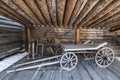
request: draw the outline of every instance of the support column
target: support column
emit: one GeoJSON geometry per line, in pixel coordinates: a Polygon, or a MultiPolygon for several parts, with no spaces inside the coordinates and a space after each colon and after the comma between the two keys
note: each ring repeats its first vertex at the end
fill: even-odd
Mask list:
{"type": "Polygon", "coordinates": [[[55,44],[58,48],[60,45],[60,39],[59,38],[55,38],[55,44]]]}
{"type": "Polygon", "coordinates": [[[30,28],[26,28],[26,34],[27,32],[26,36],[27,34],[26,39],[27,37],[26,42],[27,47],[26,45],[26,47],[28,52],[30,52],[30,40],[31,36],[30,32],[30,28]]]}
{"type": "Polygon", "coordinates": [[[75,30],[75,44],[79,44],[80,42],[80,29],[79,28],[75,30]]]}

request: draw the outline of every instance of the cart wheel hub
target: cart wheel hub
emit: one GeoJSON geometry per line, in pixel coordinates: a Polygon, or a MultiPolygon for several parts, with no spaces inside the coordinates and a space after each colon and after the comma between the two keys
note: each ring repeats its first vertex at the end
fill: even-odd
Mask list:
{"type": "Polygon", "coordinates": [[[109,57],[105,56],[104,55],[103,60],[108,60],[108,58],[109,57]]]}

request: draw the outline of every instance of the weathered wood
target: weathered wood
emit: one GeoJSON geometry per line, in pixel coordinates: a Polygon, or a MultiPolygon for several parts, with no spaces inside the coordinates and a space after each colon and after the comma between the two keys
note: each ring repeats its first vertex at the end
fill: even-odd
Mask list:
{"type": "Polygon", "coordinates": [[[97,20],[93,23],[89,26],[92,27],[96,26],[100,23],[101,23],[106,19],[110,18],[112,16],[116,15],[119,11],[119,9],[120,5],[118,6],[116,6],[118,7],[112,10],[111,11],[100,18],[98,19],[100,20],[97,20]]]}
{"type": "Polygon", "coordinates": [[[102,27],[100,28],[104,27],[108,28],[114,26],[119,25],[120,19],[119,20],[120,16],[120,14],[119,16],[120,12],[115,15],[109,18],[104,20],[104,22],[103,22],[98,25],[96,26],[98,27],[102,27]],[[117,24],[116,25],[116,23],[117,23],[117,24]]]}
{"type": "Polygon", "coordinates": [[[90,24],[92,24],[94,21],[96,23],[99,18],[100,18],[112,10],[116,8],[117,8],[117,7],[119,4],[118,5],[119,1],[120,0],[113,0],[112,2],[101,11],[98,13],[97,14],[97,15],[93,17],[93,18],[88,21],[86,21],[86,22],[83,26],[83,27],[88,26],[89,28],[90,24]]]}
{"type": "Polygon", "coordinates": [[[40,24],[44,24],[45,26],[46,22],[41,13],[36,5],[34,0],[31,1],[27,0],[23,0],[24,2],[29,8],[33,14],[39,22],[40,24]]]}
{"type": "Polygon", "coordinates": [[[18,15],[21,19],[22,17],[22,21],[23,19],[25,23],[29,22],[27,23],[32,24],[33,21],[29,19],[30,18],[26,16],[15,4],[11,1],[12,2],[8,3],[3,2],[3,4],[9,8],[11,9],[9,10],[12,10],[16,15],[17,13],[17,17],[18,15]]]}
{"type": "Polygon", "coordinates": [[[63,19],[65,10],[66,0],[57,0],[57,13],[58,25],[61,26],[63,25],[63,19]]]}
{"type": "Polygon", "coordinates": [[[74,8],[76,4],[77,0],[67,0],[66,5],[65,9],[66,7],[65,11],[64,20],[64,26],[66,27],[70,18],[74,8]]]}
{"type": "Polygon", "coordinates": [[[80,29],[76,29],[75,32],[75,43],[78,44],[80,43],[80,29]]]}
{"type": "Polygon", "coordinates": [[[75,7],[73,10],[73,12],[68,23],[68,26],[71,26],[72,25],[74,21],[82,10],[85,5],[87,1],[88,0],[77,0],[75,7]]]}
{"type": "Polygon", "coordinates": [[[35,0],[35,2],[42,14],[44,18],[48,25],[52,25],[50,14],[48,9],[46,0],[35,0]]]}
{"type": "Polygon", "coordinates": [[[27,50],[29,53],[30,49],[30,45],[31,35],[30,28],[27,28],[27,38],[26,36],[27,40],[26,38],[27,42],[27,50]]]}
{"type": "Polygon", "coordinates": [[[36,19],[34,15],[29,8],[24,2],[23,0],[12,0],[12,1],[18,8],[19,6],[19,10],[20,9],[29,17],[33,20],[35,24],[38,23],[36,24],[40,24],[38,20],[36,19]]]}
{"type": "Polygon", "coordinates": [[[96,7],[92,7],[94,8],[81,20],[81,22],[79,22],[78,26],[83,26],[85,23],[86,22],[88,21],[96,15],[107,6],[114,0],[110,0],[106,2],[106,1],[101,0],[94,6],[96,7]]]}
{"type": "Polygon", "coordinates": [[[47,3],[50,15],[54,26],[56,27],[57,25],[57,19],[56,12],[57,14],[56,7],[56,0],[47,0],[47,3]]]}
{"type": "Polygon", "coordinates": [[[95,5],[100,1],[98,0],[90,0],[92,1],[88,1],[82,11],[77,18],[73,24],[76,28],[77,26],[82,19],[86,16],[93,7],[95,7],[95,5]]]}

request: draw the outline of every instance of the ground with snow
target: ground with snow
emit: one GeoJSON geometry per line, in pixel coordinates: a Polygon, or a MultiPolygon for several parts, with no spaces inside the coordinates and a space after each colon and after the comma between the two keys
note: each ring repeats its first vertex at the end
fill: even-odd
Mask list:
{"type": "Polygon", "coordinates": [[[4,71],[6,69],[11,66],[15,63],[22,59],[23,58],[27,55],[27,52],[23,52],[25,53],[19,53],[10,57],[6,58],[1,61],[0,62],[0,72],[4,71]]]}

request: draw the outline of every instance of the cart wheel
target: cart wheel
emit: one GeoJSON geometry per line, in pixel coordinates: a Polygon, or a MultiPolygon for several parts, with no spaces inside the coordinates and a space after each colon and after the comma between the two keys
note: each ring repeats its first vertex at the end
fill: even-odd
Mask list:
{"type": "Polygon", "coordinates": [[[61,56],[60,65],[61,67],[66,70],[71,70],[76,67],[76,66],[78,62],[78,57],[76,56],[77,55],[71,52],[66,52],[68,53],[63,54],[62,58],[61,56]]]}
{"type": "Polygon", "coordinates": [[[105,48],[102,48],[97,52],[95,56],[95,60],[96,64],[100,67],[107,67],[112,64],[112,63],[114,60],[114,53],[112,49],[108,47],[103,47],[105,48]]]}

